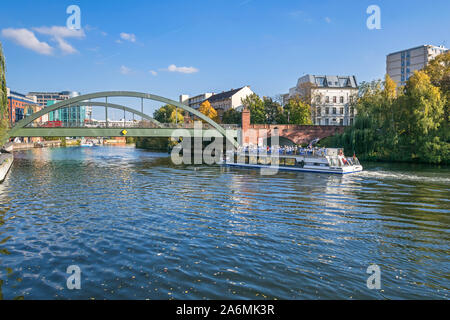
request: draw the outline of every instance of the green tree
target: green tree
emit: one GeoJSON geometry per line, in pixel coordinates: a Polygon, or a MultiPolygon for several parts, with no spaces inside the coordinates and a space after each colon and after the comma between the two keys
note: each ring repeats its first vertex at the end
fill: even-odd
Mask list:
{"type": "Polygon", "coordinates": [[[298,98],[293,98],[289,100],[287,104],[284,108],[283,112],[287,120],[287,124],[306,125],[312,125],[311,113],[311,109],[310,105],[306,103],[301,99],[297,97],[298,98]]]}
{"type": "Polygon", "coordinates": [[[356,152],[362,159],[371,160],[403,161],[433,163],[450,163],[450,144],[448,140],[448,135],[442,134],[442,128],[446,126],[448,122],[444,115],[444,107],[447,99],[441,92],[440,87],[435,85],[425,71],[415,72],[404,87],[397,89],[395,83],[387,76],[384,82],[378,81],[362,84],[360,90],[360,96],[357,102],[358,115],[354,125],[348,128],[344,133],[325,140],[321,143],[326,146],[344,147],[348,153],[356,152]]]}
{"type": "Polygon", "coordinates": [[[184,118],[183,113],[181,110],[176,107],[172,105],[165,105],[160,108],[154,112],[153,117],[156,120],[162,123],[182,123],[184,122],[184,118]],[[177,119],[177,115],[178,113],[178,117],[177,119]]]}
{"type": "Polygon", "coordinates": [[[242,112],[240,112],[232,108],[224,112],[224,113],[222,117],[222,123],[227,124],[236,124],[240,125],[242,120],[242,112]]]}
{"type": "Polygon", "coordinates": [[[402,120],[399,124],[399,128],[402,134],[402,139],[405,146],[409,148],[411,160],[417,159],[426,162],[440,162],[441,156],[438,151],[444,147],[437,133],[442,123],[444,112],[444,101],[441,96],[440,88],[433,85],[429,76],[424,71],[416,71],[406,84],[403,95],[399,98],[397,106],[401,113],[402,120]]]}
{"type": "Polygon", "coordinates": [[[249,109],[251,116],[251,124],[265,124],[267,121],[265,111],[265,106],[263,101],[258,95],[254,94],[248,96],[244,99],[242,99],[242,103],[245,107],[249,109]]]}
{"type": "Polygon", "coordinates": [[[9,127],[8,120],[8,105],[7,98],[6,73],[6,65],[2,47],[0,42],[0,143],[1,145],[6,137],[7,131],[9,127]]]}
{"type": "Polygon", "coordinates": [[[269,97],[263,97],[264,110],[265,116],[265,123],[269,124],[273,124],[277,123],[277,120],[280,120],[280,116],[283,112],[283,109],[280,104],[269,97]]]}

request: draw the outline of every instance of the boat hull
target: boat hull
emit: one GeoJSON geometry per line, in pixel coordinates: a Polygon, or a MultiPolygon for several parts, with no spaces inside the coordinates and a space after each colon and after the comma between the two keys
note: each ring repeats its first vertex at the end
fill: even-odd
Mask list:
{"type": "Polygon", "coordinates": [[[253,164],[229,163],[224,162],[220,164],[223,166],[244,168],[255,169],[279,170],[283,171],[306,172],[316,173],[333,174],[344,175],[356,173],[364,171],[362,166],[352,166],[341,168],[331,168],[307,167],[301,168],[295,167],[273,166],[253,164]]]}

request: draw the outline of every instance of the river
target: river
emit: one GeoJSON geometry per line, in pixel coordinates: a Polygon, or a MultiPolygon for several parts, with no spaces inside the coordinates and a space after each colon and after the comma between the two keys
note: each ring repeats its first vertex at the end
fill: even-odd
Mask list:
{"type": "Polygon", "coordinates": [[[364,173],[344,177],[324,174],[280,172],[277,176],[263,176],[256,170],[223,168],[218,166],[173,166],[167,155],[126,147],[36,149],[15,153],[15,162],[8,177],[0,187],[0,297],[7,299],[336,299],[449,299],[450,279],[450,168],[383,164],[366,164],[364,173]],[[72,265],[80,266],[81,274],[81,290],[69,290],[66,285],[67,268],[72,265]],[[367,268],[375,263],[381,270],[381,290],[369,290],[367,268]]]}

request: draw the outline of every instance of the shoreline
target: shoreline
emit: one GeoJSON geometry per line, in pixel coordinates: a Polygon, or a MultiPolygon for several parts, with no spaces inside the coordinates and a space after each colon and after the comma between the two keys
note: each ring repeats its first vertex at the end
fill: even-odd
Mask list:
{"type": "Polygon", "coordinates": [[[5,180],[8,173],[14,161],[14,157],[13,154],[0,154],[0,183],[1,183],[5,180]]]}

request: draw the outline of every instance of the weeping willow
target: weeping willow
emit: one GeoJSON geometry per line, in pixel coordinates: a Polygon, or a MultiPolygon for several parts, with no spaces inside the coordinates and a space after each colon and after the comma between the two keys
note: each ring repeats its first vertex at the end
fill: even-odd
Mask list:
{"type": "Polygon", "coordinates": [[[415,162],[437,164],[450,164],[450,136],[448,128],[448,120],[445,116],[445,106],[449,104],[446,99],[448,92],[442,85],[438,86],[433,85],[433,79],[424,72],[416,72],[405,87],[401,87],[396,92],[394,86],[386,86],[386,82],[374,82],[363,88],[363,92],[357,104],[358,115],[353,126],[349,127],[341,134],[323,140],[321,145],[328,147],[335,147],[344,148],[348,155],[357,154],[360,159],[372,161],[388,161],[415,162]]]}

